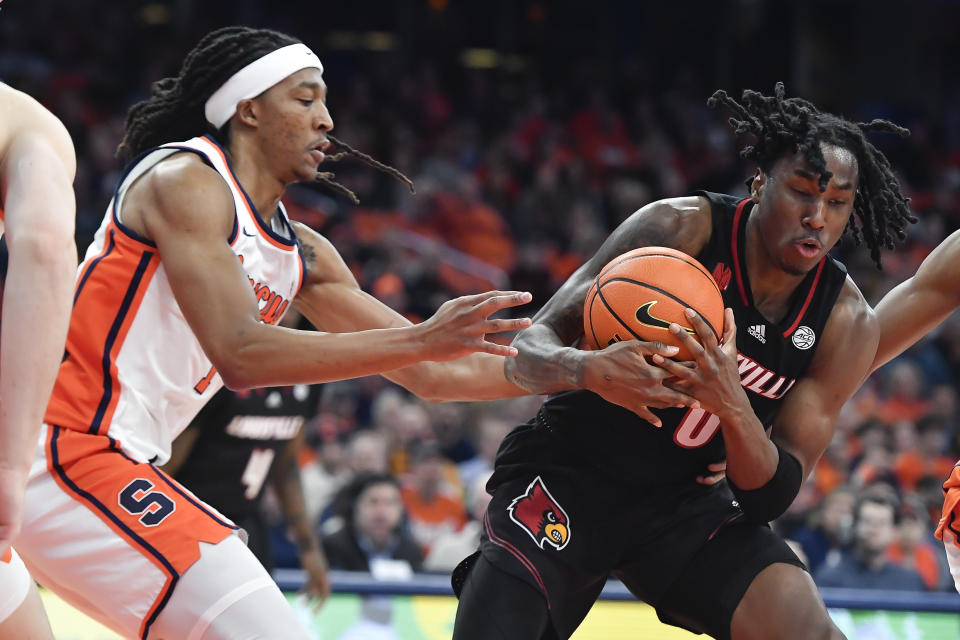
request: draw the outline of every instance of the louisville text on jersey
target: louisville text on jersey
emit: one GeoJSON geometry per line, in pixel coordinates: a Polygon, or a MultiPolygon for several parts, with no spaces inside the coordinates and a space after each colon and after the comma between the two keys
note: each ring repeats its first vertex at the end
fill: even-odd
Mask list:
{"type": "Polygon", "coordinates": [[[752,359],[738,352],[737,356],[742,386],[748,390],[767,398],[775,400],[782,398],[792,387],[797,379],[788,379],[783,376],[779,376],[774,372],[764,367],[752,359]]]}

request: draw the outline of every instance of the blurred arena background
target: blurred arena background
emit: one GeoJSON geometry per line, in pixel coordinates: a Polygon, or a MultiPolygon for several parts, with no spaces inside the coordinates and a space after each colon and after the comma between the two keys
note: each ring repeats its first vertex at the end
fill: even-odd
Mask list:
{"type": "MultiPolygon", "coordinates": [[[[724,113],[707,109],[706,98],[717,88],[771,91],[776,80],[826,109],[857,120],[885,117],[911,129],[911,138],[873,137],[895,166],[919,218],[906,243],[885,255],[882,273],[848,241],[837,250],[871,304],[914,271],[924,256],[960,222],[960,0],[731,0],[652,2],[509,0],[414,0],[303,3],[274,0],[5,1],[0,12],[0,80],[35,96],[66,123],[77,147],[78,247],[89,245],[121,170],[114,156],[128,106],[145,96],[151,82],[176,72],[185,53],[209,29],[234,23],[276,28],[303,39],[323,60],[336,136],[411,176],[417,195],[359,164],[341,163],[332,169],[362,200],[359,206],[312,185],[291,189],[286,200],[292,216],[320,230],[335,244],[365,288],[416,322],[452,296],[501,286],[532,291],[531,315],[622,219],[649,201],[702,189],[745,194],[743,181],[754,170],[741,162],[724,113]]],[[[928,591],[948,598],[953,586],[940,547],[932,537],[942,498],[940,484],[960,453],[960,317],[954,319],[872,377],[849,405],[830,448],[789,512],[774,525],[818,563],[827,563],[851,540],[851,500],[838,499],[880,484],[897,497],[902,517],[888,549],[889,561],[918,570],[928,591]]],[[[483,470],[503,433],[535,414],[537,398],[489,404],[426,405],[378,377],[324,386],[301,462],[310,511],[322,536],[334,493],[349,480],[357,433],[372,434],[385,445],[387,467],[405,484],[416,482],[410,444],[431,441],[442,453],[442,485],[453,502],[470,511],[467,474],[483,470]]],[[[338,595],[319,616],[323,638],[346,637],[356,619],[387,620],[382,637],[450,637],[453,604],[411,604],[398,595],[386,614],[358,596],[338,595]]],[[[859,609],[837,604],[849,638],[952,638],[960,636],[960,600],[947,600],[935,613],[874,615],[859,625],[859,609]]],[[[654,615],[642,605],[605,604],[578,637],[613,637],[616,616],[654,615]]],[[[274,556],[281,567],[296,568],[296,552],[268,499],[274,556]]],[[[50,598],[54,627],[61,638],[110,638],[75,621],[50,598]]],[[[642,637],[683,637],[665,626],[642,637]]]]}

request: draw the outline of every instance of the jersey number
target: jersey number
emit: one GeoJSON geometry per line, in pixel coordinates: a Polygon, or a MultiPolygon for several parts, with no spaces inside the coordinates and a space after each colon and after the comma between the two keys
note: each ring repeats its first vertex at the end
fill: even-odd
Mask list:
{"type": "Polygon", "coordinates": [[[274,449],[262,449],[256,448],[252,452],[241,478],[241,482],[245,487],[244,495],[246,499],[251,500],[255,499],[259,494],[265,480],[269,472],[275,453],[274,449]]]}
{"type": "Polygon", "coordinates": [[[118,498],[119,505],[131,515],[141,515],[139,521],[145,526],[152,527],[159,524],[175,511],[176,506],[174,501],[160,491],[151,491],[155,485],[146,479],[137,478],[120,491],[118,498]]]}
{"type": "Polygon", "coordinates": [[[703,409],[699,408],[689,410],[675,432],[674,440],[677,445],[686,448],[696,448],[704,446],[714,437],[720,425],[719,418],[703,409]]]}

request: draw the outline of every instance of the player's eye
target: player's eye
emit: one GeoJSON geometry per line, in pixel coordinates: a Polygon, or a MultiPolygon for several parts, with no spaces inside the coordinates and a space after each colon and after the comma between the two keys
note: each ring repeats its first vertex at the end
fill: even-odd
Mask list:
{"type": "Polygon", "coordinates": [[[311,106],[313,102],[313,99],[305,99],[301,98],[297,100],[306,106],[311,106]]]}

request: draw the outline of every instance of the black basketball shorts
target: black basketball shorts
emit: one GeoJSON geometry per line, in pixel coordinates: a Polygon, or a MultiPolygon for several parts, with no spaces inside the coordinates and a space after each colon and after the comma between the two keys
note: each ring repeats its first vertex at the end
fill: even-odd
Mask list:
{"type": "Polygon", "coordinates": [[[733,611],[757,574],[772,563],[781,562],[804,567],[795,554],[769,527],[745,523],[726,482],[708,487],[691,482],[689,487],[632,487],[581,463],[574,453],[557,446],[554,435],[533,423],[511,433],[498,456],[496,470],[487,487],[493,496],[485,518],[479,551],[499,569],[524,580],[543,593],[557,637],[569,638],[598,596],[608,576],[619,578],[637,597],[655,607],[662,621],[719,638],[728,638],[733,611]]]}

